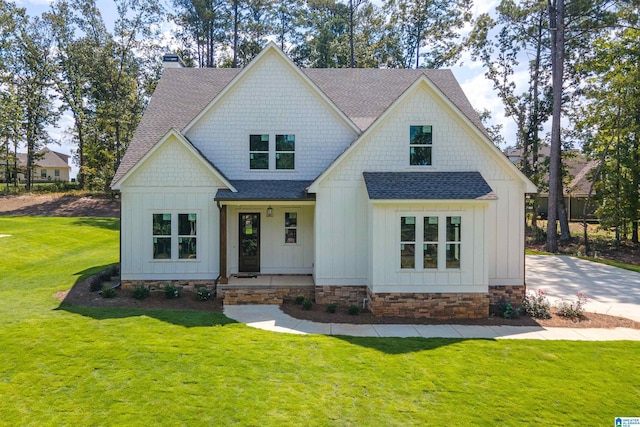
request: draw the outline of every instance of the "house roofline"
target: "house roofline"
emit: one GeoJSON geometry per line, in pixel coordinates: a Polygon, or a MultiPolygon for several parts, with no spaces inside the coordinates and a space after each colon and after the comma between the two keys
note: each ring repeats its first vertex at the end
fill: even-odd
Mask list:
{"type": "Polygon", "coordinates": [[[472,122],[429,78],[425,74],[421,74],[412,85],[403,92],[358,138],[321,173],[307,189],[311,193],[317,192],[320,183],[362,143],[362,141],[378,128],[381,124],[407,97],[424,84],[436,94],[463,122],[468,127],[487,145],[494,157],[504,164],[515,175],[522,180],[525,187],[525,193],[537,193],[537,188],[500,150],[477,125],[472,122]]]}
{"type": "Polygon", "coordinates": [[[123,183],[130,177],[162,146],[173,136],[211,171],[213,175],[217,177],[231,192],[238,192],[228,180],[213,164],[204,157],[200,151],[195,148],[187,138],[175,129],[172,128],[141,158],[117,181],[110,186],[114,190],[120,190],[123,183]]]}
{"type": "Polygon", "coordinates": [[[181,130],[185,134],[198,122],[239,82],[255,67],[260,63],[262,58],[273,51],[292,68],[312,90],[316,92],[327,105],[350,127],[358,135],[363,131],[316,85],[306,74],[301,71],[273,41],[270,41],[255,58],[225,86],[223,90],[218,93],[211,102],[205,106],[197,116],[193,119],[181,130]]]}

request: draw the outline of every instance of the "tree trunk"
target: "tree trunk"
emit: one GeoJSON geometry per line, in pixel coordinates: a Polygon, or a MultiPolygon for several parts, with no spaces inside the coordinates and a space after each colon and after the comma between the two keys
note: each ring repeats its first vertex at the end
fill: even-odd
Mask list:
{"type": "Polygon", "coordinates": [[[553,101],[552,127],[549,174],[549,197],[547,235],[547,252],[558,252],[557,223],[559,209],[558,202],[563,193],[557,194],[561,187],[558,182],[561,182],[560,165],[561,159],[560,134],[562,99],[562,92],[564,56],[564,0],[549,0],[550,27],[552,39],[552,79],[553,101]]]}
{"type": "Polygon", "coordinates": [[[355,68],[354,44],[354,9],[353,0],[349,0],[349,27],[350,57],[350,68],[355,68]]]}
{"type": "MultiPolygon", "coordinates": [[[[239,38],[238,31],[238,0],[234,0],[233,6],[234,8],[234,18],[233,29],[234,33],[233,38],[233,57],[232,68],[238,68],[238,36],[239,38]]],[[[283,44],[284,46],[284,35],[283,37],[281,48],[284,49],[283,44]]]]}

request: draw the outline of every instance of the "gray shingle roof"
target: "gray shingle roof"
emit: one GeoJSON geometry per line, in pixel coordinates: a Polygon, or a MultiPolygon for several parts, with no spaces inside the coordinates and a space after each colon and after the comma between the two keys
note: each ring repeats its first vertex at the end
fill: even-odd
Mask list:
{"type": "MultiPolygon", "coordinates": [[[[486,132],[476,112],[471,105],[450,70],[376,69],[307,69],[303,71],[334,104],[364,132],[375,120],[423,74],[435,84],[465,116],[483,132],[486,132]]],[[[222,91],[241,70],[237,69],[217,69],[169,68],[164,71],[142,119],[114,177],[113,184],[121,178],[172,128],[182,130],[222,91]]]]}
{"type": "Polygon", "coordinates": [[[363,174],[370,200],[391,200],[415,199],[436,200],[472,200],[476,199],[489,200],[497,198],[488,184],[479,172],[364,172],[363,174]]]}
{"type": "Polygon", "coordinates": [[[221,201],[260,200],[310,200],[306,195],[306,188],[314,181],[278,180],[234,180],[229,182],[236,188],[237,192],[235,193],[225,189],[219,189],[214,200],[221,201]]]}

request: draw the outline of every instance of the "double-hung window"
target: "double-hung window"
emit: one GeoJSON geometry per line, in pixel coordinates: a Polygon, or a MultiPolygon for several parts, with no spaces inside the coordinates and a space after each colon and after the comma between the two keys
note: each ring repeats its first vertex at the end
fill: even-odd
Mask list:
{"type": "Polygon", "coordinates": [[[153,259],[171,259],[171,249],[172,219],[172,215],[169,213],[163,213],[159,214],[153,214],[153,259]]]}
{"type": "Polygon", "coordinates": [[[461,216],[449,216],[426,215],[422,216],[400,216],[400,268],[414,270],[461,269],[461,252],[462,242],[461,227],[462,223],[461,216]]]}
{"type": "Polygon", "coordinates": [[[400,244],[401,268],[406,269],[415,269],[415,256],[416,234],[416,217],[412,216],[407,216],[405,217],[401,217],[401,242],[400,244]]]}
{"type": "Polygon", "coordinates": [[[275,165],[276,169],[285,170],[293,170],[295,167],[295,135],[289,134],[282,135],[276,135],[275,154],[275,165]]]}
{"type": "Polygon", "coordinates": [[[459,216],[446,217],[446,268],[460,268],[461,230],[461,217],[459,216]]]}
{"type": "Polygon", "coordinates": [[[293,244],[297,243],[297,236],[298,216],[297,212],[285,212],[285,243],[293,244]]]}
{"type": "Polygon", "coordinates": [[[163,259],[172,260],[177,253],[177,259],[197,259],[197,214],[193,213],[154,213],[152,216],[153,259],[163,259]]]}
{"type": "Polygon", "coordinates": [[[432,126],[428,125],[422,125],[420,126],[410,126],[410,142],[409,147],[410,161],[410,165],[415,166],[428,166],[432,164],[432,126]]]}
{"type": "Polygon", "coordinates": [[[250,169],[269,169],[269,134],[260,134],[258,135],[250,135],[250,169]]]}

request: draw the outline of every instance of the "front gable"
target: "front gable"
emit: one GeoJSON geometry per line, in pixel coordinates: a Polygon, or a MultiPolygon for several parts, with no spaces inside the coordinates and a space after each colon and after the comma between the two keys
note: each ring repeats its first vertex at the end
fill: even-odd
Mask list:
{"type": "Polygon", "coordinates": [[[270,45],[242,71],[183,132],[196,147],[208,158],[214,158],[221,171],[232,180],[279,179],[297,180],[314,179],[357,137],[360,131],[354,123],[342,112],[288,59],[274,45],[270,45]],[[274,155],[275,137],[282,134],[295,135],[295,169],[287,171],[274,171],[274,155]],[[270,147],[270,162],[268,170],[251,170],[249,160],[249,135],[268,135],[270,147]]]}
{"type": "Polygon", "coordinates": [[[479,171],[486,180],[515,181],[521,183],[523,190],[535,193],[535,187],[499,150],[489,139],[436,88],[429,81],[426,77],[422,77],[410,88],[351,146],[310,186],[309,192],[317,192],[321,183],[331,181],[361,181],[362,171],[380,172],[399,171],[406,172],[436,172],[479,171]],[[432,126],[432,162],[430,166],[410,166],[410,126],[432,126]]]}
{"type": "Polygon", "coordinates": [[[230,183],[205,159],[178,133],[172,130],[125,175],[112,187],[118,191],[124,187],[222,187],[234,190],[230,183]]]}

